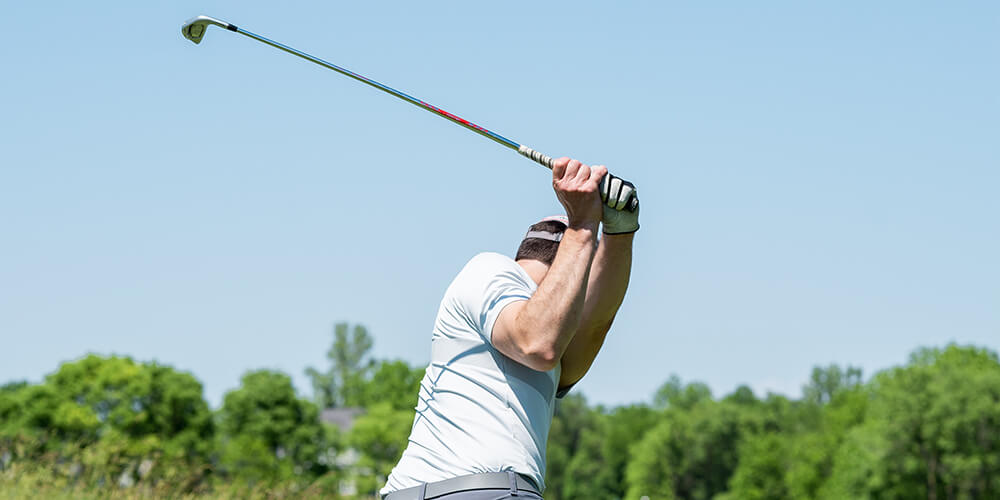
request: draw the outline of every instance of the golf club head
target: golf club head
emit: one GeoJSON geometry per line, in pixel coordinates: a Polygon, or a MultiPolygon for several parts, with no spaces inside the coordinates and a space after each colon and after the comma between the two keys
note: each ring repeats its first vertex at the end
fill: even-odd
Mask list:
{"type": "Polygon", "coordinates": [[[235,26],[225,22],[206,16],[200,15],[189,20],[183,25],[181,29],[183,36],[196,44],[200,43],[209,25],[215,25],[230,30],[235,31],[235,26]]]}

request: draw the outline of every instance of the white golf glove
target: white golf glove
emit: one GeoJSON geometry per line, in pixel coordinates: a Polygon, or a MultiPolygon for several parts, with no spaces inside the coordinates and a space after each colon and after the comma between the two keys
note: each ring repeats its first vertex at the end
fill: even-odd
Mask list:
{"type": "Polygon", "coordinates": [[[640,209],[637,205],[634,212],[628,210],[632,197],[637,199],[637,190],[632,183],[608,173],[602,180],[599,188],[603,202],[603,233],[608,234],[624,234],[636,232],[639,228],[638,218],[640,209]]]}

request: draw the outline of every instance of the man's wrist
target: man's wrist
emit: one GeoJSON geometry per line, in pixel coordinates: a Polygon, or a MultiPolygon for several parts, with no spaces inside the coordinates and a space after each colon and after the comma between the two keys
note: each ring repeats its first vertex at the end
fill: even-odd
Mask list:
{"type": "Polygon", "coordinates": [[[590,225],[589,224],[582,226],[570,226],[565,230],[561,245],[562,247],[568,240],[575,243],[596,248],[599,241],[598,235],[600,234],[599,224],[590,225]]]}
{"type": "Polygon", "coordinates": [[[566,231],[591,232],[595,234],[597,233],[600,226],[600,220],[595,220],[593,221],[584,221],[580,222],[576,221],[570,221],[566,231]]]}

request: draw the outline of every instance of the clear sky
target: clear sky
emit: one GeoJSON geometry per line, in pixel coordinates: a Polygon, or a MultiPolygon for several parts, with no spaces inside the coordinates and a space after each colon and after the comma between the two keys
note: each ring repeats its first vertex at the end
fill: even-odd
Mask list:
{"type": "Polygon", "coordinates": [[[796,396],[815,364],[855,364],[871,372],[904,362],[913,348],[955,342],[1000,348],[1000,5],[995,2],[489,2],[4,2],[0,54],[0,380],[39,380],[62,362],[90,352],[125,354],[194,372],[215,405],[249,368],[285,370],[307,395],[306,365],[323,366],[334,322],[364,323],[375,337],[375,356],[427,363],[430,331],[441,293],[469,257],[483,250],[512,254],[528,223],[559,211],[547,171],[499,145],[364,85],[237,35],[213,28],[199,47],[182,38],[179,26],[198,13],[215,16],[374,78],[544,152],[604,164],[639,187],[642,209],[631,288],[602,354],[579,388],[592,401],[611,405],[646,400],[671,373],[708,383],[719,396],[742,384],[796,396]]]}

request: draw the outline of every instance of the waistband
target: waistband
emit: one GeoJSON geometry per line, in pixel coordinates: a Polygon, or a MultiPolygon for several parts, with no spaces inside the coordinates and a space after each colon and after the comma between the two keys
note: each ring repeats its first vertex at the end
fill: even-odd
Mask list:
{"type": "Polygon", "coordinates": [[[509,489],[513,493],[520,491],[526,491],[541,496],[533,481],[526,476],[512,471],[498,472],[472,474],[421,485],[389,493],[383,496],[382,500],[431,500],[444,495],[465,491],[491,489],[509,489]]]}

